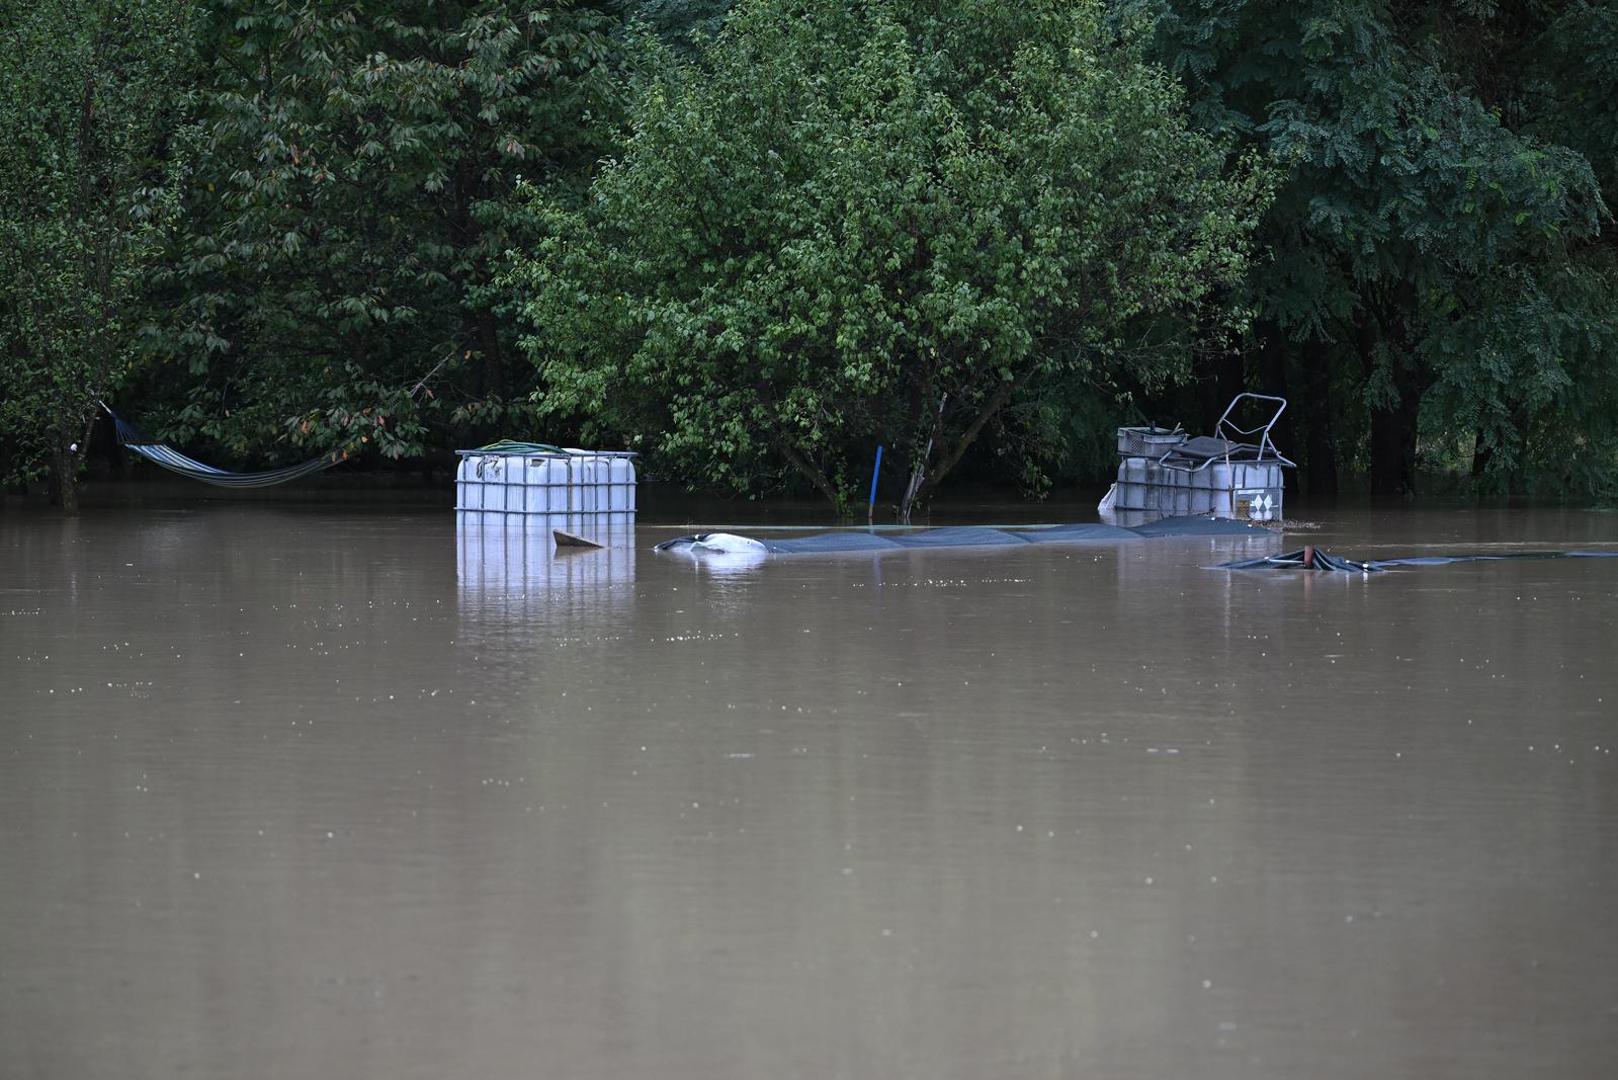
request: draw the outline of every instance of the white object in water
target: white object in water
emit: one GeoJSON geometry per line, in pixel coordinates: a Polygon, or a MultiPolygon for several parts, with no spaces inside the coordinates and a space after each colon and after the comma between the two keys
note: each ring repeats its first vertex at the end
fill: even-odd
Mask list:
{"type": "Polygon", "coordinates": [[[767,554],[768,550],[764,544],[758,540],[734,534],[724,533],[707,533],[696,537],[689,546],[704,551],[725,554],[767,554]]]}
{"type": "Polygon", "coordinates": [[[1098,512],[1102,514],[1111,513],[1116,507],[1118,491],[1118,487],[1117,483],[1113,483],[1098,505],[1098,512]]]}
{"type": "Polygon", "coordinates": [[[678,549],[684,552],[708,573],[723,576],[748,572],[767,561],[770,557],[768,548],[758,540],[727,533],[704,534],[678,549]]]}

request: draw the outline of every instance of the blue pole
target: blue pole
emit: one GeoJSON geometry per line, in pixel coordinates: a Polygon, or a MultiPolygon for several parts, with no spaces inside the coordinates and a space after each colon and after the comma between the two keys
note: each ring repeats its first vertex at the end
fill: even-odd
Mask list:
{"type": "Polygon", "coordinates": [[[868,505],[868,520],[874,516],[874,505],[876,500],[878,479],[883,457],[883,447],[880,443],[877,448],[870,489],[868,505]]]}

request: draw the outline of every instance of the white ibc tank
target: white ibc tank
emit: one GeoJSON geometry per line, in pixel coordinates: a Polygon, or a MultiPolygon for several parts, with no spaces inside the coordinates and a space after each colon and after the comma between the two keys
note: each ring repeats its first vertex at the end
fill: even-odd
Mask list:
{"type": "Polygon", "coordinates": [[[632,453],[576,450],[571,449],[558,453],[506,454],[463,449],[457,472],[456,510],[484,515],[610,515],[616,518],[632,517],[636,510],[636,475],[632,453]]]}

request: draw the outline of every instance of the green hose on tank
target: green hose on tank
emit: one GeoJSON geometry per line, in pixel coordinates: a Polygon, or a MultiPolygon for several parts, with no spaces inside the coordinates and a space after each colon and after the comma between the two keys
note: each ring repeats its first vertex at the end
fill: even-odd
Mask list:
{"type": "Polygon", "coordinates": [[[481,452],[500,455],[514,455],[547,454],[566,455],[569,451],[552,444],[502,439],[477,449],[481,452]]]}

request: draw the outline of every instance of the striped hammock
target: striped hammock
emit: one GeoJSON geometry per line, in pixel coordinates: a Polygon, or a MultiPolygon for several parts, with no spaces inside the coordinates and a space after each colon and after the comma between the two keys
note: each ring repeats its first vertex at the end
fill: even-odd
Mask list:
{"type": "Polygon", "coordinates": [[[107,408],[116,428],[118,442],[132,452],[174,473],[215,486],[240,489],[270,487],[309,475],[341,463],[348,456],[342,451],[332,451],[304,462],[277,469],[249,473],[232,472],[199,462],[166,445],[151,440],[107,408]]]}

